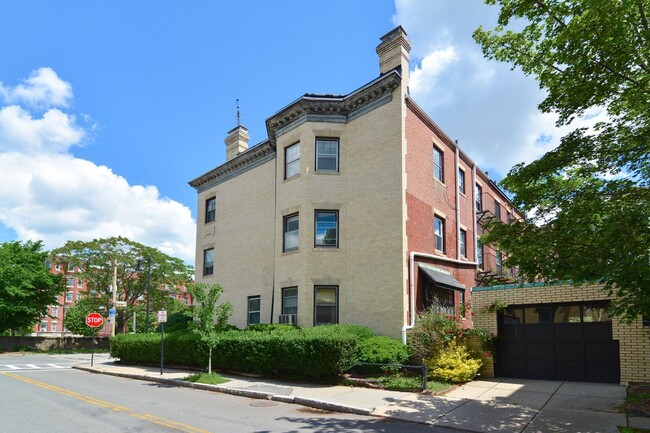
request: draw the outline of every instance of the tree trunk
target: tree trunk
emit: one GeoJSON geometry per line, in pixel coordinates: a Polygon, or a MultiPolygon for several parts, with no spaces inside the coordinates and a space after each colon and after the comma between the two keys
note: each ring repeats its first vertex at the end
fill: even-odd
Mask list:
{"type": "Polygon", "coordinates": [[[210,375],[212,371],[211,369],[211,365],[212,351],[212,347],[210,347],[209,350],[209,359],[208,372],[210,375]]]}

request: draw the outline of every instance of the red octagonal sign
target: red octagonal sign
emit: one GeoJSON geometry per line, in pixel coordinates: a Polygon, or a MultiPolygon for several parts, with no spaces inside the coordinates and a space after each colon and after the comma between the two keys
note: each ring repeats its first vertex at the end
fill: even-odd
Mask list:
{"type": "Polygon", "coordinates": [[[102,325],[103,323],[103,317],[98,313],[95,312],[88,314],[85,319],[87,325],[91,327],[98,327],[102,325]]]}

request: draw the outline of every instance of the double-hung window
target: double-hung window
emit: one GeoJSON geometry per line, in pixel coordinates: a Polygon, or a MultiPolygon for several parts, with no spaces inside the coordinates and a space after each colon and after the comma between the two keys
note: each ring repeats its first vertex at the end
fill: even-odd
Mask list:
{"type": "Polygon", "coordinates": [[[282,288],[282,314],[297,314],[297,292],[298,288],[295,287],[282,288]]]}
{"type": "Polygon", "coordinates": [[[495,216],[497,220],[501,220],[501,206],[499,202],[495,199],[494,203],[495,211],[495,216]]]}
{"type": "Polygon", "coordinates": [[[476,183],[475,188],[475,197],[476,209],[477,211],[481,211],[483,210],[482,205],[482,187],[476,183]]]}
{"type": "Polygon", "coordinates": [[[339,139],[317,138],[316,143],[316,171],[339,172],[339,139]]]}
{"type": "Polygon", "coordinates": [[[460,255],[463,257],[467,257],[467,250],[466,246],[467,238],[467,234],[466,230],[462,229],[460,229],[460,236],[459,243],[460,255]]]}
{"type": "Polygon", "coordinates": [[[299,214],[293,214],[283,218],[283,226],[284,238],[283,251],[290,251],[298,249],[299,237],[299,214]]]}
{"type": "Polygon", "coordinates": [[[501,251],[496,251],[496,271],[498,275],[502,275],[503,270],[502,265],[502,255],[501,251]]]}
{"type": "Polygon", "coordinates": [[[434,146],[433,149],[434,178],[440,182],[444,183],[444,155],[441,150],[434,146]]]}
{"type": "Polygon", "coordinates": [[[435,250],[441,252],[445,252],[445,220],[435,214],[434,219],[434,230],[435,250]]]}
{"type": "Polygon", "coordinates": [[[333,324],[338,323],[338,286],[315,286],[314,301],[314,325],[333,324]]]}
{"type": "Polygon", "coordinates": [[[463,169],[459,168],[458,173],[458,180],[459,192],[465,194],[466,191],[465,186],[465,173],[463,169]]]}
{"type": "Polygon", "coordinates": [[[248,316],[247,321],[248,325],[255,324],[260,324],[261,306],[261,296],[249,296],[248,299],[248,316]]]}
{"type": "Polygon", "coordinates": [[[483,250],[483,246],[479,239],[478,241],[477,239],[476,248],[476,260],[480,269],[483,269],[484,267],[483,250]]]}
{"type": "Polygon", "coordinates": [[[292,145],[285,148],[285,179],[288,179],[299,174],[300,172],[300,143],[296,143],[292,145]]]}
{"type": "Polygon", "coordinates": [[[212,248],[204,250],[203,255],[203,275],[206,276],[213,275],[214,271],[214,250],[215,249],[212,248]]]}
{"type": "Polygon", "coordinates": [[[67,292],[65,298],[65,302],[73,302],[74,298],[73,297],[73,292],[67,292]]]}
{"type": "Polygon", "coordinates": [[[209,223],[210,222],[215,221],[216,213],[216,197],[212,197],[208,199],[207,198],[205,205],[205,223],[209,223]]]}
{"type": "Polygon", "coordinates": [[[315,247],[338,247],[338,211],[315,211],[315,247]]]}

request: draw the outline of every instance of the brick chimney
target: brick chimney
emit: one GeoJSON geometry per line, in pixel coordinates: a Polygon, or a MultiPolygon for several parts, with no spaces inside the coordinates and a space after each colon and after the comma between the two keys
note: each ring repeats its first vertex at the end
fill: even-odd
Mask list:
{"type": "Polygon", "coordinates": [[[229,130],[228,135],[225,140],[226,148],[226,161],[229,161],[248,149],[248,143],[250,138],[248,134],[248,129],[240,124],[230,131],[229,130]]]}
{"type": "Polygon", "coordinates": [[[376,50],[379,57],[380,73],[382,75],[392,70],[397,68],[401,75],[405,86],[408,86],[410,56],[411,44],[404,29],[399,26],[380,38],[381,42],[378,46],[376,50]]]}

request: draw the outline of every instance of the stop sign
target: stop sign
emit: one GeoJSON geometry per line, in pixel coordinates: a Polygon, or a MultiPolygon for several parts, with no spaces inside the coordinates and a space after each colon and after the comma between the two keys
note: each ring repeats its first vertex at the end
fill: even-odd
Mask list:
{"type": "Polygon", "coordinates": [[[95,312],[88,314],[85,319],[86,324],[91,327],[98,327],[102,325],[103,323],[103,317],[98,313],[95,312]]]}

